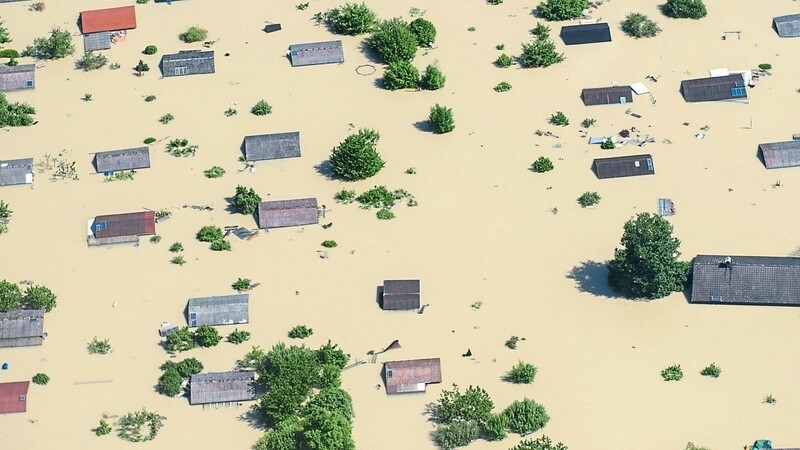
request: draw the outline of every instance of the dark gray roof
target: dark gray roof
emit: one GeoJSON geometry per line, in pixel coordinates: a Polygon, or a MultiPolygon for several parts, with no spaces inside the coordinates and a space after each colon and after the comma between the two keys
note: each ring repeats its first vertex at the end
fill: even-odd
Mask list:
{"type": "Polygon", "coordinates": [[[592,88],[587,88],[582,90],[581,97],[586,106],[597,105],[617,104],[624,103],[629,103],[633,102],[633,96],[630,86],[610,86],[612,87],[592,88]]]}
{"type": "Polygon", "coordinates": [[[655,173],[652,158],[650,154],[636,155],[595,159],[593,163],[593,168],[598,179],[612,178],[645,175],[651,175],[655,173]]]}
{"type": "Polygon", "coordinates": [[[340,63],[344,63],[344,54],[341,40],[331,41],[290,45],[287,53],[293,67],[322,64],[340,63]]]}
{"type": "Polygon", "coordinates": [[[703,78],[688,80],[681,81],[680,91],[686,102],[718,101],[722,100],[743,99],[747,99],[747,92],[745,82],[742,74],[733,74],[725,76],[703,78]]]}
{"type": "Polygon", "coordinates": [[[793,140],[783,142],[765,143],[759,144],[759,149],[765,165],[767,169],[794,167],[800,166],[800,140],[793,140]]]}
{"type": "Polygon", "coordinates": [[[214,51],[188,50],[190,51],[183,51],[173,54],[166,54],[162,56],[160,67],[164,77],[168,77],[215,73],[215,66],[214,51]]]}
{"type": "Polygon", "coordinates": [[[731,256],[730,263],[726,263],[726,256],[718,255],[698,255],[693,261],[692,288],[690,303],[710,303],[768,305],[800,305],[800,258],[787,257],[731,256]]]}
{"type": "Polygon", "coordinates": [[[102,32],[92,33],[84,35],[84,51],[89,52],[93,51],[100,50],[110,49],[111,45],[111,31],[104,31],[102,32]]]}
{"type": "Polygon", "coordinates": [[[250,401],[256,399],[255,376],[255,371],[251,370],[241,371],[197,374],[191,376],[190,381],[189,400],[191,405],[231,402],[250,401]]]}
{"type": "Polygon", "coordinates": [[[800,37],[800,14],[795,14],[791,15],[787,15],[773,18],[773,27],[780,37],[800,37]]]}
{"type": "Polygon", "coordinates": [[[306,225],[318,223],[318,215],[317,202],[316,198],[305,198],[301,199],[260,202],[258,212],[258,219],[259,227],[265,229],[306,225]]]}
{"type": "Polygon", "coordinates": [[[385,310],[411,310],[420,308],[420,280],[384,280],[381,308],[385,310]]]}
{"type": "Polygon", "coordinates": [[[150,156],[148,147],[136,147],[133,148],[101,152],[97,152],[95,156],[95,165],[97,173],[102,173],[112,171],[117,171],[150,168],[150,156]]]}
{"type": "Polygon", "coordinates": [[[300,136],[299,132],[286,132],[280,133],[246,136],[244,140],[244,147],[245,159],[248,161],[255,161],[288,158],[301,156],[300,145],[300,136]]]}
{"type": "Polygon", "coordinates": [[[4,313],[0,312],[0,347],[13,347],[41,345],[44,333],[43,328],[45,309],[38,310],[14,310],[4,313]]]}
{"type": "Polygon", "coordinates": [[[0,65],[0,92],[6,92],[25,89],[31,89],[35,88],[35,64],[25,64],[14,66],[0,65]]]}
{"type": "Polygon", "coordinates": [[[189,299],[187,309],[189,327],[195,327],[203,325],[227,325],[248,323],[249,319],[249,311],[248,306],[249,298],[249,294],[238,294],[222,296],[197,298],[189,299]]]}
{"type": "Polygon", "coordinates": [[[568,45],[607,42],[611,42],[611,35],[608,23],[597,23],[593,24],[562,26],[560,36],[565,44],[568,45]]]}
{"type": "Polygon", "coordinates": [[[32,180],[33,174],[33,158],[25,158],[27,159],[8,160],[4,161],[0,160],[0,186],[24,184],[28,183],[28,179],[32,180]]]}

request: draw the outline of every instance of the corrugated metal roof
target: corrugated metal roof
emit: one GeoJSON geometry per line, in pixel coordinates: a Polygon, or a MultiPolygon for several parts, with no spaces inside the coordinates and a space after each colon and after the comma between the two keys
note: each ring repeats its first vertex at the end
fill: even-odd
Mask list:
{"type": "Polygon", "coordinates": [[[231,402],[250,401],[256,399],[255,378],[255,371],[249,370],[245,371],[238,371],[198,374],[191,376],[190,381],[189,400],[191,405],[231,402]]]}
{"type": "Polygon", "coordinates": [[[290,45],[288,53],[289,58],[293,67],[322,64],[344,63],[344,54],[341,40],[336,41],[330,41],[290,45]]]}
{"type": "Polygon", "coordinates": [[[249,323],[249,294],[237,294],[233,295],[193,298],[188,300],[187,314],[188,323],[190,327],[195,327],[203,325],[228,325],[249,323]]]}
{"type": "Polygon", "coordinates": [[[288,158],[301,156],[300,145],[300,136],[299,132],[285,132],[280,133],[246,136],[244,140],[245,159],[248,161],[255,161],[288,158]]]}
{"type": "Polygon", "coordinates": [[[623,103],[622,99],[624,98],[626,103],[633,103],[633,95],[630,86],[610,86],[612,87],[592,88],[587,88],[582,90],[581,97],[586,106],[597,105],[618,104],[623,103]]]}
{"type": "Polygon", "coordinates": [[[385,310],[411,310],[420,308],[420,280],[384,280],[381,308],[385,310]]]}
{"type": "Polygon", "coordinates": [[[24,346],[41,345],[44,333],[43,329],[45,310],[28,310],[20,309],[11,311],[4,313],[0,312],[0,347],[15,347],[24,346]]]}
{"type": "Polygon", "coordinates": [[[612,40],[609,25],[606,23],[596,23],[592,24],[562,26],[560,36],[566,45],[586,44],[591,43],[609,42],[612,40]]]}
{"type": "Polygon", "coordinates": [[[600,179],[635,176],[646,175],[651,175],[655,173],[651,154],[643,154],[641,155],[636,155],[606,158],[599,158],[594,160],[593,165],[597,178],[600,179]]]}
{"type": "Polygon", "coordinates": [[[181,51],[177,53],[163,55],[161,61],[160,66],[163,77],[169,77],[215,73],[215,55],[213,51],[188,50],[190,51],[181,51]]]}
{"type": "Polygon", "coordinates": [[[681,83],[680,90],[686,102],[718,101],[720,100],[747,99],[747,91],[744,79],[743,74],[732,74],[727,76],[700,78],[701,79],[683,80],[681,83]],[[738,88],[738,95],[734,95],[734,88],[738,88]]]}
{"type": "Polygon", "coordinates": [[[720,255],[699,255],[693,260],[692,289],[690,302],[694,303],[796,306],[800,305],[800,258],[788,257],[730,256],[730,262],[726,262],[728,257],[720,255]]]}
{"type": "Polygon", "coordinates": [[[127,30],[136,28],[136,19],[135,8],[132,4],[131,6],[126,6],[102,9],[83,11],[80,16],[82,34],[87,34],[105,31],[127,30]]]}
{"type": "Polygon", "coordinates": [[[767,169],[794,167],[800,166],[800,140],[784,141],[785,142],[763,143],[758,145],[765,165],[767,169]]]}
{"type": "Polygon", "coordinates": [[[111,33],[108,31],[104,31],[95,33],[85,34],[83,38],[84,40],[84,51],[89,52],[93,51],[100,50],[110,49],[111,45],[111,33]]]}
{"type": "Polygon", "coordinates": [[[773,26],[780,37],[800,37],[800,14],[795,14],[791,15],[787,15],[773,18],[773,26]]]}
{"type": "Polygon", "coordinates": [[[407,360],[399,361],[389,361],[384,363],[384,375],[387,394],[393,394],[419,392],[424,392],[427,384],[442,382],[441,365],[440,358],[430,358],[428,359],[407,360]]]}
{"type": "Polygon", "coordinates": [[[95,155],[95,166],[97,172],[102,173],[112,171],[130,170],[146,168],[150,167],[149,147],[136,147],[132,148],[111,151],[97,152],[95,155]]]}
{"type": "Polygon", "coordinates": [[[259,227],[264,229],[307,225],[318,223],[318,211],[316,198],[305,198],[303,199],[286,200],[262,202],[259,204],[258,215],[259,227]]]}
{"type": "Polygon", "coordinates": [[[26,412],[27,406],[27,395],[30,382],[28,381],[18,381],[16,382],[12,382],[0,383],[0,414],[17,413],[22,413],[26,412]]]}
{"type": "Polygon", "coordinates": [[[143,211],[139,212],[105,215],[96,216],[92,225],[92,229],[94,233],[94,237],[99,239],[126,236],[134,236],[151,235],[155,234],[155,211],[143,211]]]}
{"type": "Polygon", "coordinates": [[[33,158],[21,159],[0,161],[0,186],[25,184],[32,180],[33,170],[32,166],[33,162],[33,158]]]}

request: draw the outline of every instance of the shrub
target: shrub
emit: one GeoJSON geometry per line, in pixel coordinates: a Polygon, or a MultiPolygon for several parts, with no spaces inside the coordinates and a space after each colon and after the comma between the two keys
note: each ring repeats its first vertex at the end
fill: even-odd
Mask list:
{"type": "Polygon", "coordinates": [[[359,195],[355,200],[361,204],[363,208],[389,208],[393,206],[398,198],[395,193],[386,188],[386,186],[380,185],[382,186],[377,186],[359,195]]]}
{"type": "Polygon", "coordinates": [[[334,194],[334,199],[338,202],[346,204],[352,203],[356,198],[356,192],[353,190],[348,190],[344,189],[334,194]]]}
{"type": "Polygon", "coordinates": [[[172,353],[187,351],[196,347],[195,337],[193,332],[187,327],[182,327],[167,335],[163,344],[163,346],[167,352],[172,353]]]}
{"type": "Polygon", "coordinates": [[[5,26],[4,27],[5,21],[0,20],[0,44],[4,44],[12,41],[12,40],[9,33],[7,28],[5,26]]]}
{"type": "Polygon", "coordinates": [[[494,404],[486,391],[479,387],[470,386],[466,391],[462,393],[457,385],[453,384],[453,390],[443,390],[440,395],[439,399],[432,409],[433,417],[436,422],[443,424],[458,422],[474,421],[481,425],[485,423],[491,415],[494,404]]]}
{"type": "Polygon", "coordinates": [[[183,265],[187,262],[186,261],[183,256],[176,256],[171,259],[171,263],[174,264],[182,266],[183,265]]]}
{"type": "Polygon", "coordinates": [[[107,354],[111,352],[112,348],[110,344],[109,339],[98,339],[95,335],[88,345],[88,352],[91,354],[107,354]]]}
{"type": "Polygon", "coordinates": [[[250,279],[246,278],[239,278],[230,286],[234,289],[239,292],[250,290],[252,287],[252,283],[250,279]]]}
{"type": "Polygon", "coordinates": [[[578,18],[582,15],[583,11],[589,7],[589,0],[545,0],[537,6],[535,11],[538,16],[551,21],[560,21],[578,18]]]}
{"type": "MultiPolygon", "coordinates": [[[[110,434],[112,430],[112,428],[106,420],[104,420],[100,419],[99,425],[95,430],[95,434],[98,436],[102,436],[110,434]]],[[[139,1],[141,0],[137,0],[137,2],[139,1]]]]}
{"type": "Polygon", "coordinates": [[[158,50],[156,46],[154,45],[149,45],[144,48],[143,53],[147,55],[152,55],[156,54],[158,50]]]}
{"type": "Polygon", "coordinates": [[[258,206],[262,199],[255,191],[253,188],[248,188],[238,185],[234,196],[232,200],[232,204],[238,213],[246,215],[252,215],[258,208],[258,206]]]}
{"type": "Polygon", "coordinates": [[[220,342],[222,338],[219,333],[216,329],[209,325],[200,325],[196,330],[194,334],[197,345],[204,347],[211,347],[216,346],[220,342]]]}
{"type": "Polygon", "coordinates": [[[450,450],[470,444],[472,441],[477,440],[480,434],[480,426],[474,421],[467,421],[465,422],[457,422],[449,424],[441,425],[434,431],[433,438],[437,445],[444,450],[450,450]]]}
{"type": "Polygon", "coordinates": [[[661,371],[661,375],[664,381],[678,381],[682,379],[683,375],[680,365],[673,365],[666,368],[661,371]]]}
{"type": "Polygon", "coordinates": [[[313,334],[313,329],[310,328],[304,325],[299,325],[294,327],[290,330],[288,334],[289,338],[296,339],[303,339],[308,337],[313,334]]]}
{"type": "Polygon", "coordinates": [[[272,108],[269,103],[262,99],[257,102],[251,109],[251,113],[257,116],[264,116],[272,113],[272,108]]]}
{"type": "Polygon", "coordinates": [[[182,378],[176,369],[172,368],[171,369],[165,370],[159,378],[156,387],[157,392],[170,397],[174,397],[180,394],[182,390],[182,378]]]}
{"type": "Polygon", "coordinates": [[[569,120],[563,112],[557,111],[556,113],[552,114],[548,120],[550,124],[558,126],[569,126],[569,120]]]}
{"type": "Polygon", "coordinates": [[[409,26],[404,20],[397,18],[380,22],[371,36],[367,41],[368,45],[377,53],[386,64],[390,64],[394,62],[409,62],[413,60],[416,54],[418,46],[417,37],[409,28],[409,26]]]}
{"type": "Polygon", "coordinates": [[[22,307],[28,309],[43,309],[48,312],[52,311],[56,306],[56,294],[45,286],[33,285],[27,287],[23,296],[22,297],[22,307]]]}
{"type": "Polygon", "coordinates": [[[83,97],[82,98],[84,101],[89,102],[93,100],[93,97],[91,93],[85,93],[83,97]]]}
{"type": "Polygon", "coordinates": [[[157,141],[157,139],[153,137],[149,137],[145,139],[144,139],[143,143],[147,145],[151,144],[157,141]]]}
{"type": "Polygon", "coordinates": [[[220,239],[211,242],[210,247],[212,251],[229,251],[231,250],[231,246],[230,242],[224,239],[220,239]]]}
{"type": "Polygon", "coordinates": [[[420,85],[423,89],[430,90],[437,90],[442,88],[445,84],[446,78],[443,74],[439,68],[434,65],[428,65],[425,70],[424,74],[422,76],[420,81],[420,85]]]}
{"type": "Polygon", "coordinates": [[[703,0],[668,0],[662,7],[662,12],[667,16],[673,18],[684,18],[699,19],[705,17],[707,14],[707,10],[703,0]]]}
{"type": "Polygon", "coordinates": [[[145,4],[149,3],[150,0],[136,0],[136,3],[139,4],[145,4]]]}
{"type": "Polygon", "coordinates": [[[486,0],[488,4],[493,5],[498,5],[503,3],[503,0],[486,0]]]}
{"type": "Polygon", "coordinates": [[[611,139],[606,139],[600,144],[600,148],[603,149],[607,150],[616,148],[616,146],[613,140],[611,139]]]}
{"type": "Polygon", "coordinates": [[[555,444],[552,441],[548,436],[543,436],[536,439],[526,439],[522,441],[516,446],[515,446],[508,450],[568,450],[567,446],[560,442],[555,444]]]}
{"type": "Polygon", "coordinates": [[[512,57],[504,53],[500,55],[499,55],[497,59],[495,61],[495,65],[501,68],[505,68],[510,66],[512,65],[514,61],[512,57]]]}
{"type": "Polygon", "coordinates": [[[32,377],[32,381],[34,384],[41,385],[45,385],[49,383],[50,379],[50,378],[47,374],[43,373],[37,373],[32,377]]]}
{"type": "Polygon", "coordinates": [[[230,117],[235,115],[239,112],[235,109],[233,108],[229,108],[223,112],[226,117],[230,117]]]}
{"type": "Polygon", "coordinates": [[[167,153],[173,156],[178,157],[183,157],[194,156],[198,148],[198,145],[190,145],[188,139],[183,139],[177,138],[168,142],[166,148],[167,153]]]}
{"type": "Polygon", "coordinates": [[[543,406],[532,400],[526,398],[521,401],[515,401],[505,409],[503,413],[508,419],[508,429],[513,432],[520,434],[531,433],[535,432],[544,427],[549,422],[549,416],[543,406]]]}
{"type": "Polygon", "coordinates": [[[26,103],[10,103],[8,102],[4,93],[0,92],[0,128],[7,126],[15,127],[18,126],[29,126],[34,122],[32,115],[36,113],[35,108],[34,108],[26,103]]]}
{"type": "Polygon", "coordinates": [[[508,418],[502,414],[491,414],[483,426],[483,431],[489,441],[502,441],[509,434],[505,431],[508,427],[508,418]]]}
{"type": "Polygon", "coordinates": [[[698,446],[692,442],[688,442],[684,450],[711,450],[707,447],[701,446],[698,446]]]}
{"type": "Polygon", "coordinates": [[[404,172],[407,174],[416,174],[417,172],[416,168],[414,167],[410,167],[404,172]]]}
{"type": "Polygon", "coordinates": [[[390,63],[384,74],[383,83],[384,88],[390,90],[394,90],[410,88],[418,88],[420,78],[419,71],[410,62],[404,61],[390,63]]]}
{"type": "Polygon", "coordinates": [[[588,129],[596,124],[596,119],[590,118],[585,118],[581,123],[581,127],[588,129]]]}
{"type": "Polygon", "coordinates": [[[640,13],[629,13],[622,23],[621,27],[623,32],[632,37],[637,38],[647,38],[654,37],[662,31],[660,27],[652,20],[645,15],[640,13]]]}
{"type": "Polygon", "coordinates": [[[104,66],[108,61],[108,57],[99,53],[85,52],[83,56],[76,61],[76,68],[86,71],[98,69],[104,66]]]}
{"type": "Polygon", "coordinates": [[[207,178],[218,178],[222,177],[225,173],[225,169],[221,167],[217,166],[213,166],[213,167],[204,171],[204,176],[207,178]]]}
{"type": "Polygon", "coordinates": [[[510,349],[516,349],[519,341],[522,340],[517,336],[512,336],[505,342],[505,346],[510,349]]]}
{"type": "Polygon", "coordinates": [[[208,31],[197,26],[192,26],[184,32],[179,35],[179,39],[186,43],[198,42],[207,39],[208,31]]]}
{"type": "Polygon", "coordinates": [[[442,106],[437,103],[437,104],[430,108],[429,121],[435,133],[442,134],[453,131],[455,127],[452,109],[442,106]]]}
{"type": "Polygon", "coordinates": [[[505,45],[502,43],[500,44],[498,44],[495,46],[496,50],[500,50],[501,51],[505,49],[505,45]]]}
{"type": "Polygon", "coordinates": [[[551,31],[550,27],[541,23],[537,23],[536,27],[531,30],[531,34],[538,39],[548,39],[550,36],[550,31],[551,31]]]}
{"type": "Polygon", "coordinates": [[[72,37],[69,31],[64,30],[60,28],[53,28],[48,36],[34,39],[34,43],[26,48],[21,54],[21,56],[30,56],[39,59],[58,59],[63,58],[74,53],[74,46],[72,42],[72,37]]]}
{"type": "Polygon", "coordinates": [[[377,22],[377,17],[375,13],[362,2],[360,5],[355,3],[350,3],[331,9],[324,14],[324,20],[334,33],[346,35],[357,35],[367,33],[373,30],[377,22]]]}
{"type": "Polygon", "coordinates": [[[512,368],[509,372],[507,378],[514,383],[523,384],[529,384],[533,382],[537,373],[537,368],[531,364],[520,361],[515,365],[512,368]]]}
{"type": "Polygon", "coordinates": [[[183,244],[179,242],[175,242],[169,247],[169,251],[175,253],[176,253],[180,252],[184,250],[183,244]]]}
{"type": "Polygon", "coordinates": [[[542,173],[550,171],[554,169],[554,166],[552,162],[549,158],[542,156],[537,159],[532,165],[533,172],[542,173]]]}
{"type": "Polygon", "coordinates": [[[334,248],[338,246],[338,244],[333,240],[326,240],[322,242],[321,245],[322,246],[326,248],[334,248]]]}
{"type": "Polygon", "coordinates": [[[112,70],[116,70],[120,68],[121,67],[120,63],[115,63],[117,62],[109,64],[109,69],[112,70]]]}
{"type": "Polygon", "coordinates": [[[435,42],[437,31],[433,23],[421,17],[418,17],[411,22],[408,26],[409,30],[415,35],[418,46],[422,47],[426,47],[435,42]]]}
{"type": "Polygon", "coordinates": [[[161,122],[163,124],[167,124],[174,120],[174,116],[170,113],[168,113],[163,115],[159,118],[159,122],[161,122]]]}
{"type": "Polygon", "coordinates": [[[472,32],[476,31],[476,27],[472,26],[471,26],[469,27],[468,27],[467,31],[472,32]]]}
{"type": "Polygon", "coordinates": [[[601,197],[597,192],[593,191],[587,191],[582,194],[578,199],[578,203],[585,208],[593,206],[599,203],[601,199],[601,197]]]}
{"type": "Polygon", "coordinates": [[[154,235],[150,238],[150,242],[154,244],[156,244],[160,242],[162,238],[161,237],[160,235],[154,235]]]}
{"type": "Polygon", "coordinates": [[[759,69],[764,70],[768,70],[772,69],[772,65],[768,63],[763,63],[758,65],[759,69]]]}
{"type": "Polygon", "coordinates": [[[522,53],[520,57],[521,66],[525,68],[541,68],[562,62],[566,59],[563,54],[556,52],[555,45],[551,39],[547,38],[545,39],[537,39],[530,43],[522,43],[522,53]]]}
{"type": "Polygon", "coordinates": [[[493,88],[496,92],[505,92],[511,90],[512,87],[510,83],[504,81],[499,83],[493,88]]]}
{"type": "Polygon", "coordinates": [[[131,442],[143,442],[155,439],[159,430],[162,426],[164,417],[152,412],[143,409],[139,411],[128,413],[120,418],[117,425],[117,433],[119,438],[131,442]]]}
{"type": "Polygon", "coordinates": [[[155,100],[156,100],[156,96],[152,95],[149,95],[144,98],[145,103],[146,102],[151,102],[155,100]]]}
{"type": "Polygon", "coordinates": [[[390,210],[385,208],[382,208],[376,212],[376,217],[381,220],[391,220],[395,218],[395,214],[390,210]]]}
{"type": "Polygon", "coordinates": [[[701,375],[705,376],[709,376],[714,378],[718,378],[720,376],[721,372],[721,368],[714,363],[713,362],[708,366],[706,367],[701,371],[701,375]]]}
{"type": "Polygon", "coordinates": [[[763,403],[773,405],[777,403],[777,399],[771,394],[769,394],[763,399],[763,403]]]}
{"type": "Polygon", "coordinates": [[[199,241],[204,242],[212,242],[223,239],[223,232],[219,227],[212,225],[201,227],[196,236],[199,241]]]}
{"type": "Polygon", "coordinates": [[[380,137],[379,133],[372,129],[360,129],[357,134],[350,135],[337,146],[333,148],[329,160],[332,174],[348,181],[362,180],[374,176],[384,167],[385,163],[376,149],[376,145],[380,137]]]}
{"type": "Polygon", "coordinates": [[[139,61],[135,67],[134,65],[134,70],[136,71],[138,76],[142,76],[144,72],[146,72],[150,70],[149,65],[142,60],[139,60],[139,61]]]}
{"type": "Polygon", "coordinates": [[[236,329],[228,335],[227,340],[232,343],[237,345],[245,342],[250,339],[250,333],[246,331],[241,331],[236,329]]]}

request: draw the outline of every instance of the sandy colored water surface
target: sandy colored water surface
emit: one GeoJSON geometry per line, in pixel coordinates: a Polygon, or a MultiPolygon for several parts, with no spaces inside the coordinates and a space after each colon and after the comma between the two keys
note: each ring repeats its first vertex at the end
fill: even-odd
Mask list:
{"type": "MultiPolygon", "coordinates": [[[[797,3],[787,0],[758,4],[737,0],[708,0],[709,17],[699,21],[665,19],[653,1],[611,1],[592,14],[612,24],[614,43],[565,47],[552,31],[567,61],[547,69],[495,68],[496,43],[515,55],[536,23],[531,2],[508,0],[496,7],[479,0],[367,2],[383,17],[404,16],[415,5],[438,27],[437,48],[416,57],[417,68],[436,62],[447,76],[446,88],[435,92],[389,92],[376,87],[383,68],[369,76],[357,75],[356,66],[373,63],[360,51],[361,37],[344,37],[345,64],[292,69],[284,57],[288,44],[333,39],[311,16],[339,3],[312,0],[307,11],[297,11],[291,2],[193,0],[136,6],[138,27],[106,53],[122,70],[74,71],[74,57],[48,62],[37,73],[36,91],[8,93],[9,100],[30,102],[38,110],[36,127],[0,130],[0,159],[59,154],[77,162],[80,180],[52,182],[40,173],[32,187],[5,187],[0,195],[15,210],[9,233],[0,237],[0,278],[46,284],[58,294],[58,308],[46,317],[47,339],[41,348],[2,349],[0,358],[12,367],[0,373],[0,381],[17,381],[45,371],[53,379],[47,387],[31,386],[27,414],[0,416],[0,449],[111,449],[131,447],[115,437],[96,438],[92,432],[103,412],[119,414],[145,406],[168,417],[156,441],[140,447],[250,448],[262,431],[241,419],[246,407],[207,411],[154,393],[159,365],[167,358],[156,331],[162,320],[180,324],[187,298],[231,293],[230,282],[242,276],[263,284],[250,294],[251,342],[238,347],[228,343],[179,355],[198,357],[210,371],[230,370],[251,344],[269,348],[300,322],[314,328],[309,346],[332,340],[356,358],[398,339],[403,346],[378,360],[442,357],[444,384],[430,386],[426,394],[389,398],[378,388],[380,364],[366,364],[345,372],[342,382],[355,401],[354,436],[358,450],[433,449],[425,407],[452,383],[483,386],[492,395],[498,410],[525,396],[544,403],[552,419],[542,432],[574,449],[679,449],[689,440],[721,450],[769,437],[778,446],[799,446],[795,419],[800,413],[797,309],[689,305],[681,293],[649,304],[610,297],[599,263],[611,257],[626,219],[639,212],[654,211],[657,197],[672,197],[679,213],[671,218],[687,259],[699,253],[789,255],[798,247],[795,204],[800,193],[800,170],[766,171],[756,157],[757,143],[790,139],[796,128],[798,40],[779,39],[770,26],[772,16],[797,12],[797,3]],[[193,237],[203,224],[255,226],[251,218],[225,212],[226,200],[238,183],[255,188],[266,200],[314,196],[331,209],[326,220],[335,226],[274,230],[248,242],[232,238],[233,252],[213,253],[193,237]],[[637,153],[636,147],[603,151],[578,136],[581,119],[597,118],[592,135],[609,135],[634,125],[657,141],[643,149],[654,156],[656,176],[598,181],[590,170],[593,157],[637,153]],[[86,248],[85,222],[95,215],[143,209],[171,209],[174,218],[157,226],[163,241],[138,247],[86,248]],[[346,185],[315,170],[354,126],[379,129],[386,168],[373,179],[346,185]],[[677,91],[681,79],[706,76],[709,68],[745,69],[772,62],[773,75],[759,81],[748,104],[722,103],[686,104],[677,91]],[[163,153],[163,142],[151,148],[152,169],[139,171],[134,181],[107,183],[91,169],[92,152],[136,146],[146,137],[183,137],[200,146],[196,157],[179,159],[163,153]],[[209,29],[217,54],[215,75],[160,79],[157,66],[161,54],[201,46],[181,44],[176,35],[194,23],[209,29]],[[242,172],[237,160],[243,135],[300,130],[303,157],[257,165],[256,173],[242,172]],[[419,202],[418,208],[396,207],[397,219],[385,223],[355,205],[335,205],[331,196],[342,187],[364,190],[378,184],[409,190],[419,202]],[[375,303],[376,288],[386,278],[421,278],[425,314],[384,314],[375,303]],[[658,83],[646,82],[657,103],[641,95],[630,105],[584,108],[579,89],[643,81],[646,75],[658,76],[658,83]],[[664,31],[656,39],[636,40],[623,36],[616,24],[631,10],[655,17],[664,31]],[[453,133],[438,136],[417,128],[435,102],[454,108],[457,126],[453,133]],[[540,369],[535,384],[517,387],[501,379],[518,359],[533,363],[540,369]],[[88,355],[85,344],[94,336],[111,339],[115,352],[107,356],[88,355]],[[679,384],[660,381],[660,369],[679,362],[687,375],[679,384]],[[603,201],[593,210],[580,209],[574,199],[586,190],[599,191],[603,201]],[[185,245],[186,266],[170,265],[167,247],[177,240],[185,245]],[[534,175],[528,167],[540,155],[554,159],[555,171],[534,175]],[[247,112],[262,97],[274,106],[274,114],[259,118],[247,112]],[[573,121],[564,129],[547,125],[546,118],[559,109],[573,121]],[[698,376],[699,370],[713,360],[724,369],[718,380],[698,376]],[[201,172],[215,164],[227,169],[226,177],[208,181],[201,172]],[[129,69],[141,58],[153,69],[139,79],[129,69]],[[502,345],[511,334],[526,338],[515,352],[502,345]],[[280,22],[284,30],[268,35],[261,31],[265,21],[280,22]],[[320,259],[321,240],[337,240],[327,259],[320,259]],[[501,80],[513,84],[510,93],[496,94],[491,88],[501,80]],[[213,204],[211,212],[180,208],[187,204],[213,204]],[[140,55],[147,44],[158,45],[158,56],[140,55]],[[741,39],[719,39],[725,31],[741,31],[741,39]],[[536,128],[554,132],[560,138],[536,137],[536,128]],[[168,126],[156,121],[165,112],[176,116],[168,126]],[[768,393],[779,399],[774,407],[760,403],[768,393]],[[711,127],[702,141],[693,137],[703,125],[711,127]],[[239,109],[235,118],[222,115],[229,106],[239,109]],[[643,117],[638,120],[624,113],[628,106],[643,117]]],[[[0,13],[19,49],[56,25],[74,32],[76,48],[83,49],[75,21],[80,10],[121,5],[114,0],[48,2],[44,13],[27,12],[27,3],[0,4],[0,13]]],[[[475,442],[472,449],[507,449],[519,440],[513,435],[501,443],[475,442]]]]}

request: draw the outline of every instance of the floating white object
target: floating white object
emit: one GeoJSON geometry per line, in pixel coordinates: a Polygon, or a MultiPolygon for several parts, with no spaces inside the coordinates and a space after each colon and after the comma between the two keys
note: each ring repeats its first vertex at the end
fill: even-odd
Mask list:
{"type": "Polygon", "coordinates": [[[714,69],[710,69],[709,72],[709,76],[712,77],[716,77],[727,76],[731,74],[727,68],[716,68],[714,69]]]}
{"type": "Polygon", "coordinates": [[[631,89],[638,95],[640,95],[645,94],[650,92],[648,88],[642,83],[641,82],[637,82],[630,85],[631,89]]]}

